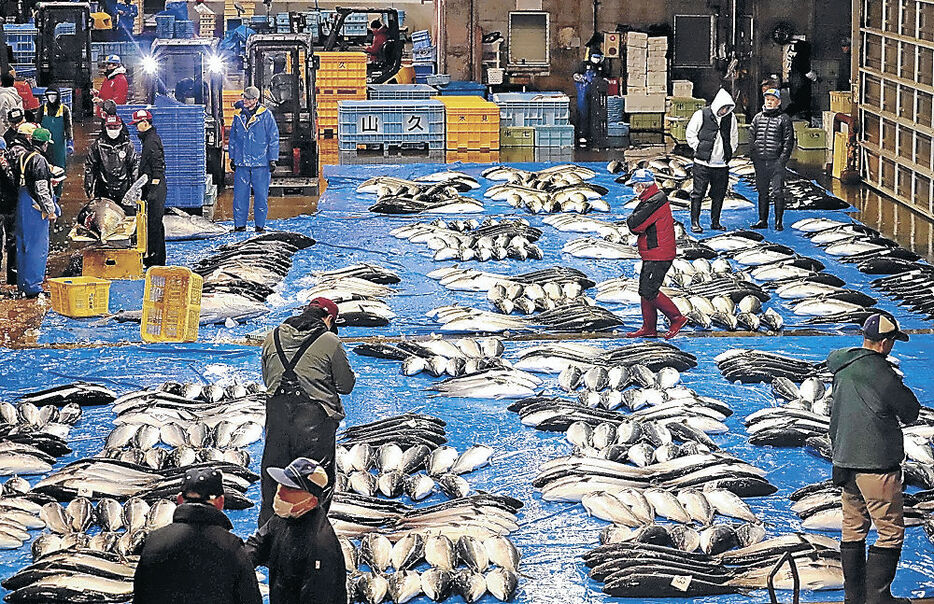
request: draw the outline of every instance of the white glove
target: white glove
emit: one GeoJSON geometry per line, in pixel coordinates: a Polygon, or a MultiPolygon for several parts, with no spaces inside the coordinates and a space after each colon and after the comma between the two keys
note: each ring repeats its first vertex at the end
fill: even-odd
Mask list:
{"type": "Polygon", "coordinates": [[[812,70],[805,74],[805,77],[815,82],[818,80],[818,74],[812,70]]]}

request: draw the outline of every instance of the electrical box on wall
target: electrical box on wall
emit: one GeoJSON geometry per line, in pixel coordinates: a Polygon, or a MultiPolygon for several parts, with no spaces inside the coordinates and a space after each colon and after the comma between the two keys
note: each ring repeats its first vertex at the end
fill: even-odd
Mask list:
{"type": "Polygon", "coordinates": [[[620,57],[620,33],[603,33],[603,52],[605,57],[613,59],[620,57]]]}
{"type": "Polygon", "coordinates": [[[538,11],[518,11],[509,13],[507,65],[509,71],[535,75],[544,75],[549,72],[550,62],[550,46],[549,13],[538,11]]]}

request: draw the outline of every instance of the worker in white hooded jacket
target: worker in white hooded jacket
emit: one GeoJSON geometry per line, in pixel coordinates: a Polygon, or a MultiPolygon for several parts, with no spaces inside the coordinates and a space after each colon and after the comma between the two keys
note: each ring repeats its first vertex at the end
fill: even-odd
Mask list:
{"type": "Polygon", "coordinates": [[[735,104],[730,94],[721,88],[711,104],[695,112],[689,122],[686,131],[687,144],[694,150],[693,187],[691,195],[691,230],[695,233],[703,233],[700,223],[700,214],[702,202],[709,190],[711,201],[711,228],[715,230],[726,230],[720,223],[720,216],[729,181],[728,165],[738,144],[738,128],[737,121],[733,112],[735,104]]]}

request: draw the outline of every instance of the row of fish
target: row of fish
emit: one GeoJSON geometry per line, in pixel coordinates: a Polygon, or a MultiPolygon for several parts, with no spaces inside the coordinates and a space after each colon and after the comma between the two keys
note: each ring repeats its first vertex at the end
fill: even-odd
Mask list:
{"type": "Polygon", "coordinates": [[[409,376],[425,372],[435,377],[446,375],[453,377],[472,374],[491,368],[507,367],[509,363],[501,358],[504,348],[502,340],[494,337],[485,338],[462,338],[455,340],[434,339],[424,340],[401,340],[392,344],[386,343],[361,344],[354,348],[354,352],[359,355],[401,361],[403,374],[409,376]]]}
{"type": "MultiPolygon", "coordinates": [[[[41,508],[40,517],[51,532],[60,535],[66,535],[72,533],[87,533],[94,525],[101,529],[102,540],[109,534],[124,530],[132,532],[142,529],[154,530],[171,523],[176,506],[175,502],[169,499],[158,499],[151,505],[141,498],[135,497],[128,499],[123,505],[111,498],[103,498],[93,502],[85,497],[76,497],[64,507],[58,502],[47,503],[41,508]]],[[[99,551],[110,551],[106,549],[99,551]]]]}
{"type": "MultiPolygon", "coordinates": [[[[834,485],[829,480],[808,485],[798,489],[788,496],[792,503],[791,509],[801,518],[801,527],[808,530],[841,532],[843,522],[842,497],[842,489],[834,485]]],[[[905,494],[904,508],[905,526],[910,527],[934,522],[934,492],[927,491],[905,494]]]]}
{"type": "Polygon", "coordinates": [[[383,176],[369,179],[357,187],[356,193],[373,194],[377,196],[377,202],[368,209],[373,213],[392,214],[444,213],[449,214],[472,213],[484,212],[482,201],[459,194],[479,187],[479,183],[471,177],[459,172],[448,171],[431,174],[412,180],[383,176]]]}
{"type": "Polygon", "coordinates": [[[397,291],[387,285],[397,283],[401,280],[397,274],[383,267],[371,264],[361,263],[326,272],[318,273],[308,279],[315,285],[299,292],[298,299],[305,302],[318,297],[323,297],[331,300],[337,304],[339,312],[337,322],[337,326],[360,326],[373,327],[387,325],[396,315],[383,299],[395,295],[397,291]]]}
{"type": "Polygon", "coordinates": [[[718,368],[725,378],[731,382],[754,383],[761,382],[770,383],[775,379],[781,377],[788,379],[799,384],[809,377],[817,377],[829,382],[830,376],[824,362],[814,363],[793,357],[765,351],[738,348],[728,350],[715,357],[718,368]]]}
{"type": "MultiPolygon", "coordinates": [[[[588,514],[622,527],[636,528],[653,525],[657,516],[681,524],[697,523],[703,527],[711,526],[716,514],[759,524],[758,519],[745,502],[732,492],[725,489],[714,489],[704,490],[689,488],[674,492],[659,488],[640,489],[626,488],[621,490],[592,492],[583,496],[581,502],[588,514]]],[[[701,547],[705,553],[712,553],[706,544],[692,542],[692,546],[681,547],[686,551],[692,551],[701,547]]],[[[614,539],[624,540],[622,535],[616,535],[614,539]]]]}
{"type": "Polygon", "coordinates": [[[360,538],[359,547],[346,537],[339,538],[346,568],[350,571],[364,565],[371,570],[383,573],[390,568],[399,571],[415,569],[424,563],[438,569],[452,571],[460,565],[476,572],[485,572],[492,566],[518,571],[520,556],[513,543],[504,535],[495,535],[483,540],[465,534],[453,540],[443,534],[410,532],[393,542],[387,536],[377,533],[369,533],[360,538]]]}
{"type": "Polygon", "coordinates": [[[428,223],[415,223],[394,229],[389,233],[397,238],[406,239],[415,243],[425,243],[433,252],[432,256],[435,261],[452,260],[468,261],[473,260],[483,261],[512,259],[519,260],[541,260],[544,256],[542,249],[533,243],[538,240],[542,233],[539,229],[532,227],[524,220],[497,219],[487,218],[483,222],[464,230],[456,230],[449,227],[444,221],[438,220],[428,223]]]}

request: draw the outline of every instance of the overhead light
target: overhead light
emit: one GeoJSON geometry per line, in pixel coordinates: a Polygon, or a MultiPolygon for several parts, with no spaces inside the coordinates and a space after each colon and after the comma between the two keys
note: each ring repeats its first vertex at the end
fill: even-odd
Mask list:
{"type": "Polygon", "coordinates": [[[143,70],[146,74],[153,75],[158,71],[159,65],[157,61],[153,56],[149,55],[142,58],[141,65],[143,70]]]}
{"type": "Polygon", "coordinates": [[[207,56],[206,61],[208,71],[212,73],[223,73],[226,69],[226,65],[222,56],[217,54],[212,54],[207,56]]]}

